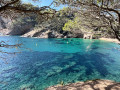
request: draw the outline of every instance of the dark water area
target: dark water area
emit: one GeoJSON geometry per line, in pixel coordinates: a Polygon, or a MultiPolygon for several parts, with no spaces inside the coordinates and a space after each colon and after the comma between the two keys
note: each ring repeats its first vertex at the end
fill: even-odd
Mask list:
{"type": "Polygon", "coordinates": [[[0,37],[1,42],[2,40],[11,45],[18,44],[23,44],[19,47],[0,47],[0,90],[22,90],[26,89],[35,90],[43,90],[48,87],[54,85],[61,84],[59,83],[64,82],[64,84],[77,82],[78,81],[84,81],[96,79],[105,79],[112,80],[120,83],[120,46],[117,44],[103,41],[99,40],[88,40],[75,38],[63,39],[47,39],[27,38],[8,36],[4,36],[6,37],[0,37]],[[9,52],[7,53],[1,53],[3,52],[9,52]]]}

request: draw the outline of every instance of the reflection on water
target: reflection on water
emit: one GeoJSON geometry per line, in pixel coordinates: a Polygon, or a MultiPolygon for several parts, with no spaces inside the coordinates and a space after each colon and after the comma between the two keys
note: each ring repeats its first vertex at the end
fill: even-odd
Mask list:
{"type": "Polygon", "coordinates": [[[119,57],[120,52],[119,50],[120,46],[116,44],[102,41],[96,40],[72,39],[36,39],[30,38],[10,37],[0,37],[0,40],[4,40],[5,41],[9,40],[8,44],[22,43],[24,44],[20,47],[16,48],[0,48],[0,51],[13,52],[21,52],[19,53],[12,54],[0,53],[0,55],[2,58],[0,58],[0,90],[20,90],[18,89],[42,90],[47,87],[53,85],[60,84],[61,82],[68,83],[80,81],[84,81],[94,79],[108,79],[120,82],[120,55],[119,57]],[[3,58],[6,58],[5,61],[3,58]]]}

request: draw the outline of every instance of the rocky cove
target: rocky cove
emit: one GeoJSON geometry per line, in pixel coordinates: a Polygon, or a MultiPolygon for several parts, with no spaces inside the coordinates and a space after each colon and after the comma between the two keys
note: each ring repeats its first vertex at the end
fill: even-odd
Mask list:
{"type": "MultiPolygon", "coordinates": [[[[79,29],[76,29],[75,30],[74,29],[70,31],[68,30],[68,31],[66,31],[61,28],[64,26],[65,22],[64,23],[63,22],[61,26],[59,25],[54,26],[55,25],[55,23],[58,23],[56,22],[54,23],[54,25],[52,25],[53,23],[48,24],[48,23],[43,25],[43,27],[41,25],[39,27],[35,28],[35,23],[34,22],[24,23],[22,25],[21,22],[14,25],[13,28],[11,24],[12,24],[12,21],[9,19],[8,20],[3,18],[0,18],[0,33],[1,33],[1,35],[5,36],[4,35],[10,35],[10,36],[21,36],[21,37],[35,37],[35,38],[84,38],[84,39],[100,39],[100,40],[110,41],[111,42],[119,43],[119,41],[116,41],[115,36],[108,33],[107,34],[103,34],[104,33],[98,30],[98,28],[95,28],[93,32],[87,32],[87,29],[89,31],[89,29],[88,28],[84,29],[84,32],[79,29]],[[103,35],[99,34],[102,33],[103,35]],[[57,27],[60,26],[60,28],[57,27]]],[[[109,80],[92,80],[92,81],[86,81],[86,82],[77,82],[78,83],[64,84],[64,81],[60,82],[61,84],[59,85],[48,87],[48,88],[46,87],[47,89],[46,90],[88,90],[89,89],[90,90],[100,89],[100,90],[117,90],[118,89],[119,90],[120,89],[120,83],[114,82],[109,80]]],[[[93,58],[91,60],[96,60],[97,61],[98,59],[97,58],[99,57],[99,59],[104,61],[102,58],[100,58],[101,56],[103,57],[103,56],[106,56],[107,57],[108,56],[108,54],[104,54],[104,51],[102,51],[103,53],[101,53],[101,51],[100,52],[98,51],[99,53],[96,54],[97,51],[97,49],[99,50],[98,48],[104,49],[99,46],[99,47],[97,47],[94,44],[99,43],[96,41],[96,43],[92,42],[89,44],[89,48],[85,40],[83,40],[83,42],[82,42],[83,44],[87,45],[87,46],[85,46],[83,45],[83,51],[86,50],[85,52],[88,55],[85,55],[83,58],[86,60],[90,60],[88,58],[86,58],[86,56],[89,56],[90,58],[93,58]],[[89,52],[94,55],[89,55],[89,52]],[[95,54],[92,53],[96,50],[95,54]],[[93,47],[90,47],[90,46],[92,46],[92,43],[93,43],[93,47]],[[93,56],[99,56],[95,58],[93,56]],[[85,48],[85,47],[88,47],[88,48],[85,48]],[[91,52],[91,50],[93,51],[91,52]]],[[[65,70],[69,70],[69,68],[68,67],[71,67],[72,64],[74,66],[75,63],[74,63],[74,59],[76,60],[76,57],[78,61],[76,61],[76,63],[78,62],[80,62],[79,64],[81,64],[81,62],[79,61],[79,57],[82,57],[83,55],[78,55],[78,56],[76,56],[78,52],[82,51],[81,50],[76,53],[75,53],[75,56],[72,58],[73,61],[73,63],[71,64],[71,62],[69,62],[69,60],[71,60],[71,58],[68,58],[67,60],[66,63],[64,63],[65,64],[65,68],[63,67],[63,72],[68,73],[67,71],[65,72],[65,70]],[[69,66],[68,64],[70,64],[69,66]],[[67,65],[66,64],[67,63],[67,65]]],[[[62,63],[65,61],[61,62],[61,66],[58,67],[57,69],[59,70],[57,70],[56,69],[54,70],[54,68],[52,68],[52,70],[50,69],[50,71],[46,72],[49,74],[54,78],[54,75],[56,75],[56,73],[58,73],[58,72],[62,72],[61,68],[62,68],[63,65],[62,63]]],[[[33,70],[33,72],[30,71],[32,70],[32,67],[30,67],[31,65],[29,67],[26,67],[27,65],[25,67],[28,68],[28,71],[25,72],[22,72],[23,74],[29,71],[29,76],[27,78],[29,78],[29,79],[34,79],[35,78],[37,82],[37,79],[31,75],[35,74],[35,76],[37,76],[37,74],[43,75],[41,73],[38,73],[36,74],[35,72],[38,72],[39,70],[38,71],[35,71],[33,70]],[[29,68],[31,68],[31,70],[29,70],[29,68]],[[33,78],[30,77],[33,77],[33,78]]],[[[27,84],[27,85],[24,85],[20,87],[21,90],[31,89],[31,88],[36,88],[34,87],[35,86],[30,84],[31,85],[27,84]]],[[[35,54],[34,55],[36,55],[36,53],[38,53],[38,52],[36,52],[36,50],[41,50],[41,48],[40,47],[36,47],[43,44],[40,43],[40,44],[38,44],[40,41],[37,41],[37,44],[36,45],[32,44],[33,46],[30,47],[35,47],[35,51],[34,52],[35,54]]],[[[85,65],[87,67],[87,69],[89,69],[89,65],[93,66],[91,64],[92,63],[94,65],[92,62],[94,61],[89,61],[88,62],[83,60],[83,62],[84,62],[88,64],[88,67],[85,65]]],[[[63,41],[61,40],[61,42],[60,41],[57,41],[57,44],[65,44],[65,45],[62,46],[66,46],[66,41],[63,41]]],[[[37,59],[36,59],[36,63],[39,62],[39,64],[36,65],[35,63],[36,67],[34,67],[35,68],[35,70],[39,68],[39,65],[41,66],[41,62],[37,61],[37,59]]],[[[110,48],[112,48],[110,52],[111,54],[114,54],[112,53],[113,51],[112,50],[114,50],[115,52],[118,53],[118,51],[112,47],[112,45],[110,45],[110,48]]],[[[115,61],[114,60],[116,60],[117,63],[117,59],[113,59],[113,60],[111,60],[111,57],[107,58],[107,60],[104,60],[107,61],[110,61],[110,63],[115,61]]],[[[58,55],[58,57],[55,58],[58,58],[59,61],[58,62],[60,62],[61,59],[62,59],[63,56],[63,54],[59,57],[60,54],[58,55]]],[[[41,57],[38,58],[41,59],[43,53],[45,53],[46,56],[46,52],[42,52],[42,53],[38,54],[38,56],[35,56],[38,57],[41,54],[41,57]]],[[[98,69],[99,72],[102,73],[101,69],[97,67],[97,65],[94,66],[98,69]]],[[[74,48],[72,50],[76,50],[76,47],[79,47],[77,45],[81,45],[76,42],[76,46],[75,49],[74,48]]],[[[75,44],[71,42],[71,41],[69,45],[70,45],[70,47],[75,44]]],[[[108,47],[103,45],[103,43],[99,42],[100,44],[103,45],[102,47],[106,47],[107,48],[108,47]]],[[[31,45],[31,42],[28,42],[28,44],[27,45],[31,45]]],[[[50,56],[51,55],[51,53],[48,53],[48,56],[50,56]]],[[[24,57],[23,59],[25,58],[27,60],[26,57],[24,57],[24,53],[22,57],[24,57]]],[[[43,73],[48,70],[44,70],[42,73],[43,73]]],[[[60,52],[65,51],[60,49],[61,51],[60,52]]],[[[119,74],[118,72],[115,72],[116,74],[119,74]]],[[[48,78],[50,82],[50,76],[48,78]]],[[[109,78],[111,78],[111,76],[108,76],[107,78],[109,77],[109,78]]],[[[26,78],[24,78],[26,82],[27,81],[26,78]]],[[[69,53],[68,56],[66,55],[66,57],[69,57],[69,53]]],[[[34,60],[34,58],[31,59],[29,60],[34,60]]],[[[31,52],[28,53],[32,55],[31,52]]],[[[38,86],[41,81],[39,81],[38,86]]],[[[52,51],[55,47],[52,48],[52,51]]],[[[76,70],[74,71],[73,69],[73,72],[77,71],[76,70]]],[[[43,80],[46,81],[48,84],[49,82],[47,82],[46,80],[43,80]]],[[[68,48],[68,52],[69,52],[69,48],[68,48]]],[[[80,77],[78,79],[79,79],[79,81],[82,79],[79,79],[80,77]]],[[[50,51],[48,50],[49,52],[51,52],[51,50],[50,51]]],[[[20,41],[22,41],[21,38],[20,41]]],[[[43,47],[43,49],[46,47],[43,47]]],[[[80,48],[77,48],[79,50],[80,48]]],[[[70,52],[73,53],[73,51],[70,52]]],[[[105,53],[108,53],[109,51],[105,53]]],[[[43,57],[43,60],[45,57],[43,57]]],[[[49,59],[46,59],[46,61],[49,59]]],[[[100,63],[103,63],[98,61],[100,63]]],[[[80,67],[77,67],[75,69],[80,67]]],[[[21,77],[18,75],[18,77],[21,77]]],[[[70,75],[72,77],[73,75],[70,75]]],[[[116,76],[119,76],[119,75],[116,75],[116,76]]],[[[80,40],[77,41],[79,42],[80,40]]],[[[49,47],[50,48],[53,46],[49,47]]],[[[36,41],[34,43],[36,43],[36,41]]],[[[97,44],[98,46],[99,44],[97,44]]],[[[53,60],[51,59],[51,61],[53,60]]],[[[28,64],[29,62],[27,62],[28,64]]],[[[23,64],[23,66],[25,65],[23,64]]],[[[47,66],[47,64],[45,64],[47,66]]],[[[44,67],[44,65],[42,67],[44,67]]],[[[88,74],[89,72],[87,72],[88,74]]],[[[105,72],[105,74],[107,73],[105,72]]],[[[74,73],[72,73],[72,74],[74,74],[74,73]]],[[[84,77],[85,79],[86,77],[84,77]]],[[[72,80],[73,78],[71,78],[72,80]]],[[[50,44],[50,43],[47,43],[50,44]]],[[[109,47],[109,44],[108,44],[109,47]]],[[[28,47],[25,47],[28,48],[28,47]]],[[[22,52],[25,53],[25,52],[22,52]]],[[[57,60],[57,59],[54,59],[57,60]]],[[[46,63],[46,62],[43,62],[46,63]]],[[[104,64],[103,67],[104,67],[104,64]]],[[[113,69],[114,69],[114,66],[113,69]]],[[[34,81],[34,80],[31,80],[34,81]]],[[[74,40],[73,41],[74,42],[74,40]]],[[[59,45],[58,46],[59,47],[59,45]]],[[[22,74],[21,75],[22,76],[22,74]]],[[[114,77],[114,75],[113,76],[114,77]]],[[[39,87],[37,86],[39,88],[39,87]]]]}
{"type": "MultiPolygon", "coordinates": [[[[13,36],[18,35],[24,37],[29,37],[46,38],[78,38],[91,39],[108,38],[113,38],[114,40],[115,36],[114,35],[109,33],[108,31],[107,33],[105,32],[99,30],[101,29],[97,28],[93,28],[92,30],[89,28],[82,29],[80,28],[72,28],[72,30],[64,30],[65,26],[65,25],[68,20],[65,19],[75,18],[72,16],[71,16],[73,12],[69,15],[66,16],[62,15],[64,16],[59,16],[59,15],[54,18],[51,20],[46,21],[42,22],[39,25],[38,22],[32,17],[22,17],[15,20],[10,20],[12,19],[8,18],[7,19],[1,16],[0,19],[0,34],[3,35],[12,35],[10,36],[15,35],[13,36]]],[[[82,25],[81,27],[83,27],[82,25]]]]}

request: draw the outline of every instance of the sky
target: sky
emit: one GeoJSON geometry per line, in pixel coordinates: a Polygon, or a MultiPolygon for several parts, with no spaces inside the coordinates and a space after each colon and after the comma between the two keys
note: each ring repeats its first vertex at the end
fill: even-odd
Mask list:
{"type": "MultiPolygon", "coordinates": [[[[40,0],[40,2],[34,2],[31,0],[22,0],[24,4],[25,3],[31,3],[36,6],[42,7],[43,6],[48,6],[54,1],[52,0],[40,0]]],[[[59,10],[63,8],[64,7],[66,6],[61,5],[58,7],[54,7],[52,4],[51,8],[53,8],[57,10],[59,10]]]]}

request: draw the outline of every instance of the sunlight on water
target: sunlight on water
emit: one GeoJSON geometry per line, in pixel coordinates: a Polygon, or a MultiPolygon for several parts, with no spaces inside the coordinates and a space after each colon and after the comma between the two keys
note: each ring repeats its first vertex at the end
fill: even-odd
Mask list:
{"type": "Polygon", "coordinates": [[[6,41],[9,44],[13,45],[17,43],[17,44],[21,44],[22,42],[22,46],[13,48],[8,47],[6,48],[1,47],[0,49],[0,90],[22,90],[26,89],[35,90],[45,90],[43,89],[52,85],[61,84],[59,83],[64,82],[64,84],[71,83],[79,81],[83,81],[95,79],[106,79],[113,80],[119,82],[120,82],[120,46],[117,44],[112,43],[98,40],[88,40],[71,38],[67,39],[39,39],[31,38],[13,37],[8,36],[4,37],[0,37],[0,40],[6,41]],[[11,53],[12,54],[2,53],[1,53],[2,51],[11,53]],[[13,52],[18,52],[16,53],[13,52]]]}

